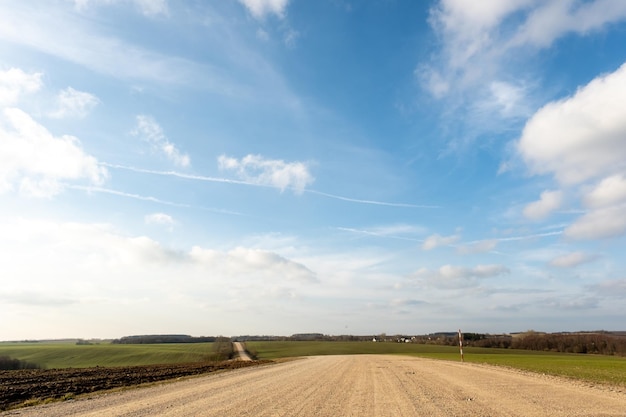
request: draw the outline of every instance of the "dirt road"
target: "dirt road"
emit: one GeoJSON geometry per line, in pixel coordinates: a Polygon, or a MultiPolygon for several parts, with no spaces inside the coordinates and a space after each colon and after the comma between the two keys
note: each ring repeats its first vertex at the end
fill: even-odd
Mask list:
{"type": "Polygon", "coordinates": [[[237,354],[237,359],[243,361],[252,361],[252,359],[246,351],[241,342],[233,342],[234,350],[237,354]]]}
{"type": "Polygon", "coordinates": [[[2,413],[3,416],[184,416],[441,416],[626,416],[626,391],[591,387],[581,383],[476,364],[435,361],[400,356],[356,355],[313,357],[266,366],[242,369],[122,392],[2,413]]]}

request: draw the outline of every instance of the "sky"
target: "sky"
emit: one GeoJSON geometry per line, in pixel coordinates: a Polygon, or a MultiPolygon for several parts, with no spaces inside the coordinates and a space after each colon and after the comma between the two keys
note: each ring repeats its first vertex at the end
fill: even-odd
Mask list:
{"type": "Polygon", "coordinates": [[[481,332],[626,330],[626,4],[623,0],[361,0],[168,0],[2,0],[0,8],[0,340],[59,338],[113,338],[136,334],[279,335],[308,332],[331,334],[423,334],[439,331],[481,332]]]}

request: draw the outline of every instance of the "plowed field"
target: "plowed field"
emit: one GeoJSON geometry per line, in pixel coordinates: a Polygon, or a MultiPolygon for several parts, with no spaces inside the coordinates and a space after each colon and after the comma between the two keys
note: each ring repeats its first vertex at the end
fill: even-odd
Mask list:
{"type": "Polygon", "coordinates": [[[141,366],[108,368],[104,367],[67,369],[1,371],[0,372],[0,410],[35,399],[44,400],[50,398],[70,398],[76,395],[110,389],[124,387],[194,375],[202,374],[227,369],[234,369],[256,364],[260,362],[224,361],[226,362],[141,366]]]}

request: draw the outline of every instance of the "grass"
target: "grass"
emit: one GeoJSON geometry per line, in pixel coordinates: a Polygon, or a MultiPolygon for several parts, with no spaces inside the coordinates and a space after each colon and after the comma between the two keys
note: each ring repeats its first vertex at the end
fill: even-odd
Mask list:
{"type": "Polygon", "coordinates": [[[212,343],[174,344],[155,344],[133,345],[104,343],[95,345],[78,345],[67,343],[44,342],[46,343],[0,343],[0,356],[5,355],[17,359],[35,363],[44,368],[76,368],[102,366],[107,367],[197,362],[201,361],[212,360],[214,355],[212,343]]]}
{"type": "MultiPolygon", "coordinates": [[[[123,366],[194,362],[212,360],[215,354],[214,343],[133,345],[123,345],[104,343],[93,345],[78,345],[67,343],[0,343],[0,356],[5,355],[18,359],[36,363],[45,368],[55,368],[107,366],[123,366]]],[[[571,354],[504,349],[471,348],[465,347],[465,362],[483,363],[572,378],[598,383],[626,386],[626,358],[610,356],[571,354]]],[[[361,354],[399,354],[443,360],[460,361],[458,348],[454,346],[424,345],[420,344],[357,342],[327,342],[323,341],[301,342],[275,342],[246,342],[248,349],[256,352],[258,359],[276,359],[290,357],[317,355],[361,354]]]]}
{"type": "MultiPolygon", "coordinates": [[[[465,347],[464,352],[465,362],[482,363],[520,369],[534,372],[565,377],[598,383],[626,386],[626,358],[611,356],[555,353],[507,349],[469,348],[465,347]]],[[[247,342],[249,350],[255,350],[259,359],[274,359],[295,356],[347,354],[401,354],[427,358],[454,361],[460,361],[458,347],[448,346],[393,343],[353,342],[247,342]]]]}

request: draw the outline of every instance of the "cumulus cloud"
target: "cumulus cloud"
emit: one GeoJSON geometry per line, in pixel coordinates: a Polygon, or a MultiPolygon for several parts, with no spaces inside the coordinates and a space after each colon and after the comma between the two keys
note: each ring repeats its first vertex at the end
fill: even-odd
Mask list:
{"type": "Polygon", "coordinates": [[[573,97],[550,103],[536,112],[526,124],[517,145],[520,154],[533,174],[552,174],[562,184],[576,184],[605,175],[609,175],[626,170],[626,146],[622,146],[626,135],[626,107],[623,102],[623,98],[626,94],[626,63],[613,73],[599,77],[577,91],[573,97]]]}
{"type": "Polygon", "coordinates": [[[445,246],[453,244],[457,242],[461,238],[457,235],[447,236],[442,236],[438,234],[434,234],[426,238],[422,246],[422,250],[431,250],[441,246],[445,246]]]}
{"type": "Polygon", "coordinates": [[[243,4],[253,17],[257,19],[264,19],[267,15],[274,14],[280,18],[284,17],[289,0],[239,0],[241,4],[243,4]]]}
{"type": "Polygon", "coordinates": [[[594,261],[598,257],[593,255],[587,254],[583,252],[574,252],[559,256],[551,260],[549,263],[550,266],[562,268],[569,268],[577,266],[586,263],[594,261]]]}
{"type": "Polygon", "coordinates": [[[33,73],[29,74],[18,68],[12,68],[5,71],[0,70],[0,106],[8,106],[13,105],[17,102],[21,95],[38,91],[43,84],[41,78],[43,73],[33,73]]]}
{"type": "Polygon", "coordinates": [[[89,93],[76,90],[71,87],[69,87],[59,93],[57,97],[57,108],[49,116],[53,118],[63,118],[70,117],[83,118],[100,102],[97,97],[89,93]]]}
{"type": "Polygon", "coordinates": [[[583,240],[609,238],[620,236],[626,233],[626,204],[618,206],[594,210],[575,220],[564,232],[564,237],[576,240],[583,240]]]}
{"type": "Polygon", "coordinates": [[[533,220],[540,220],[546,217],[561,206],[563,198],[563,193],[560,191],[545,191],[541,193],[540,200],[530,203],[524,208],[523,213],[526,218],[533,220]]]}
{"type": "MultiPolygon", "coordinates": [[[[599,239],[619,236],[626,233],[625,207],[626,199],[626,147],[623,142],[626,137],[626,108],[623,104],[623,98],[626,94],[626,63],[612,73],[600,76],[578,90],[573,96],[547,104],[533,115],[526,124],[516,147],[531,174],[540,175],[552,175],[563,187],[578,188],[583,204],[590,210],[573,222],[564,232],[564,237],[572,239],[599,239]]],[[[524,214],[529,218],[539,219],[560,206],[562,195],[557,192],[545,192],[540,200],[526,207],[524,214]]]]}
{"type": "Polygon", "coordinates": [[[17,187],[22,194],[37,197],[51,197],[62,191],[64,182],[68,181],[85,180],[97,185],[103,183],[108,174],[105,168],[100,166],[96,158],[85,153],[82,149],[78,138],[66,135],[59,137],[55,137],[43,126],[38,123],[22,110],[14,108],[6,108],[0,114],[0,193],[9,191],[17,187]]]}
{"type": "Polygon", "coordinates": [[[490,278],[510,273],[510,271],[506,266],[495,264],[479,265],[473,268],[467,267],[449,265],[445,265],[436,270],[422,268],[411,275],[411,279],[416,283],[437,288],[449,289],[470,287],[476,285],[479,279],[490,278]]]}
{"type": "Polygon", "coordinates": [[[135,118],[137,123],[135,128],[132,132],[134,135],[151,144],[154,150],[164,155],[172,162],[176,165],[182,167],[188,167],[190,164],[190,157],[186,154],[182,153],[177,147],[168,140],[162,128],[153,117],[146,115],[139,115],[135,118]]]}
{"type": "Polygon", "coordinates": [[[599,208],[606,207],[622,203],[626,203],[626,180],[623,174],[617,174],[604,179],[587,194],[584,198],[584,202],[587,207],[594,208],[599,208]]]}
{"type": "Polygon", "coordinates": [[[297,193],[302,193],[308,185],[313,183],[314,178],[309,171],[308,164],[301,162],[286,162],[282,160],[272,160],[263,158],[261,155],[248,155],[241,159],[232,158],[222,155],[218,159],[219,169],[225,171],[234,171],[241,180],[248,182],[252,184],[275,187],[283,191],[288,188],[293,190],[297,193]]]}

